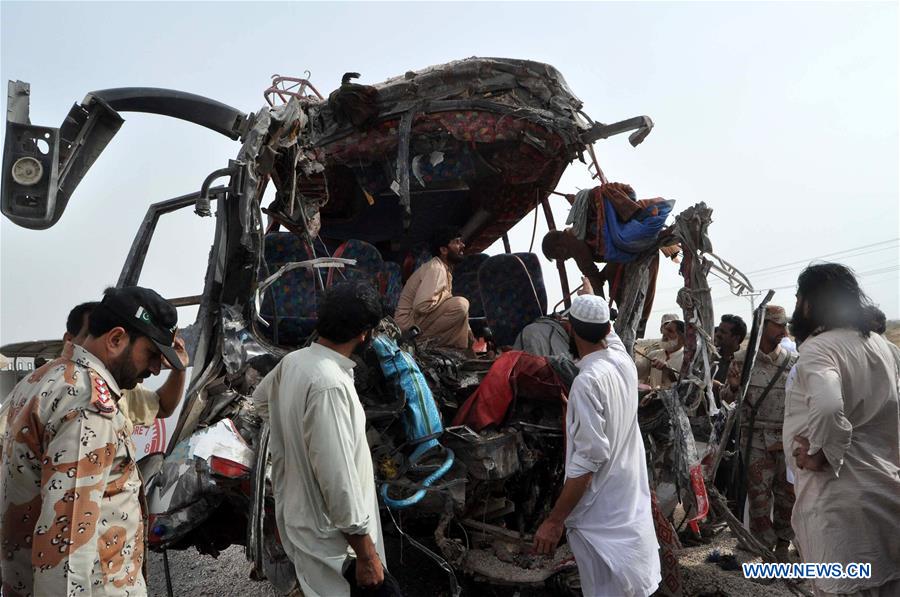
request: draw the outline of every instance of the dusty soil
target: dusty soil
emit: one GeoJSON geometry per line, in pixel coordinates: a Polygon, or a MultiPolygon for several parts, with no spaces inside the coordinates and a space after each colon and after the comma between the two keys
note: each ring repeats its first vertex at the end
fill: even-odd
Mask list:
{"type": "MultiPolygon", "coordinates": [[[[248,597],[280,597],[267,582],[254,581],[249,578],[250,566],[244,555],[244,547],[235,545],[221,553],[218,558],[199,554],[194,548],[183,551],[170,551],[168,555],[174,595],[196,597],[204,596],[215,597],[235,596],[248,597]]],[[[397,578],[408,597],[427,595],[431,597],[444,597],[450,594],[447,576],[435,563],[407,544],[401,547],[398,537],[385,536],[389,569],[397,578]]],[[[162,554],[152,552],[149,561],[149,596],[154,597],[167,597],[162,554]]],[[[463,595],[491,595],[491,592],[474,592],[467,586],[464,590],[463,595]]]]}
{"type": "MultiPolygon", "coordinates": [[[[256,582],[248,578],[249,565],[245,558],[242,546],[233,546],[221,554],[218,559],[199,555],[194,549],[169,553],[169,558],[174,594],[178,596],[208,596],[279,597],[266,582],[256,582]]],[[[759,561],[746,552],[736,549],[736,540],[726,531],[715,538],[711,544],[685,549],[678,553],[687,596],[786,597],[794,595],[782,581],[765,584],[744,579],[740,571],[725,571],[705,560],[714,548],[723,554],[734,554],[740,562],[759,561]]],[[[450,594],[447,576],[430,560],[407,544],[401,547],[399,538],[387,536],[389,567],[408,596],[446,597],[450,594]]],[[[491,587],[460,577],[463,595],[494,597],[535,597],[546,594],[545,591],[527,590],[518,591],[505,587],[491,587]]],[[[149,594],[153,597],[166,597],[166,590],[162,556],[153,552],[150,557],[150,573],[149,594]]]]}
{"type": "Polygon", "coordinates": [[[722,595],[748,597],[789,596],[795,595],[784,582],[780,581],[765,584],[761,582],[745,579],[741,571],[724,571],[714,564],[706,561],[707,556],[716,548],[722,554],[734,554],[738,562],[761,562],[760,558],[738,549],[736,539],[727,531],[717,537],[712,544],[682,549],[678,554],[686,595],[722,595]]]}

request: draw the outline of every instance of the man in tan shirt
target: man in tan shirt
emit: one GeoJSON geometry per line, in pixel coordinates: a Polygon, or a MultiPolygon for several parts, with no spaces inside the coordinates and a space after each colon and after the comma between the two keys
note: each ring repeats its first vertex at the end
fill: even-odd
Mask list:
{"type": "Polygon", "coordinates": [[[462,261],[465,245],[456,229],[442,228],[437,231],[431,240],[432,259],[415,271],[406,283],[400,295],[394,318],[401,330],[406,331],[415,325],[419,328],[423,339],[431,339],[435,345],[459,349],[471,348],[474,339],[468,323],[469,303],[465,297],[452,297],[452,270],[454,265],[462,261]]]}
{"type": "Polygon", "coordinates": [[[804,562],[865,563],[871,564],[870,578],[819,578],[812,581],[817,595],[892,596],[900,594],[900,404],[897,399],[900,370],[887,341],[874,331],[869,302],[851,270],[839,264],[826,263],[809,266],[798,278],[797,305],[791,320],[791,331],[798,343],[800,357],[788,388],[782,441],[787,466],[794,471],[796,500],[791,517],[797,545],[804,562]]]}

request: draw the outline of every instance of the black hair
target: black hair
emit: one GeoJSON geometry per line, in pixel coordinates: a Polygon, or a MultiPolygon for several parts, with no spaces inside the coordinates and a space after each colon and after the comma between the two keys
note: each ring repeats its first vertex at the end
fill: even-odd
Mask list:
{"type": "Polygon", "coordinates": [[[871,304],[867,309],[872,322],[872,331],[873,331],[879,334],[885,334],[887,327],[887,322],[885,313],[877,307],[871,304]]]}
{"type": "Polygon", "coordinates": [[[430,249],[433,256],[440,256],[440,248],[448,246],[450,242],[457,238],[460,238],[461,234],[458,228],[450,226],[439,226],[432,234],[430,241],[430,249]]]}
{"type": "MultiPolygon", "coordinates": [[[[129,335],[130,342],[132,342],[145,335],[147,335],[137,330],[130,324],[129,320],[115,313],[110,309],[103,306],[102,302],[95,302],[89,315],[88,326],[88,330],[91,337],[97,338],[105,334],[116,327],[122,327],[129,335]]],[[[104,290],[104,295],[116,289],[111,287],[104,290]]]]}
{"type": "Polygon", "coordinates": [[[574,318],[570,316],[571,327],[578,337],[588,342],[596,344],[605,339],[611,330],[611,322],[601,323],[589,323],[574,318]]]}
{"type": "Polygon", "coordinates": [[[726,314],[721,317],[721,323],[727,323],[731,325],[731,334],[738,338],[738,343],[742,343],[747,333],[747,326],[745,322],[741,317],[736,315],[726,314]]]}
{"type": "Polygon", "coordinates": [[[543,237],[541,247],[543,255],[550,261],[554,258],[550,256],[556,253],[556,249],[560,246],[565,237],[562,235],[567,234],[563,231],[554,230],[549,232],[543,237]]]}
{"type": "Polygon", "coordinates": [[[862,291],[852,270],[845,265],[834,263],[823,263],[809,266],[798,276],[798,294],[809,306],[809,321],[813,329],[821,327],[826,330],[845,327],[855,329],[866,337],[880,325],[872,315],[874,306],[868,296],[862,291]]]}
{"type": "Polygon", "coordinates": [[[383,317],[383,312],[380,296],[371,284],[357,281],[346,281],[333,286],[326,294],[318,310],[318,321],[315,328],[319,336],[337,344],[345,343],[364,332],[373,329],[383,317]]]}
{"type": "Polygon", "coordinates": [[[80,333],[84,323],[85,316],[89,316],[94,309],[100,304],[96,301],[90,301],[75,306],[69,313],[66,322],[66,329],[69,334],[74,337],[80,333]]]}

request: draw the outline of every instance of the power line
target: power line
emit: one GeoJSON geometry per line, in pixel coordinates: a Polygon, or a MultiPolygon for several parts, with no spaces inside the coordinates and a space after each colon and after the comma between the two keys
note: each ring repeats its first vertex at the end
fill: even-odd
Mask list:
{"type": "MultiPolygon", "coordinates": [[[[864,277],[886,273],[900,271],[900,265],[895,265],[889,267],[881,268],[863,272],[856,273],[856,277],[864,277]]],[[[766,287],[762,287],[766,290],[782,290],[796,288],[796,283],[792,284],[770,288],[766,287]]],[[[713,301],[720,300],[728,297],[730,295],[723,295],[713,299],[713,301]]],[[[744,297],[735,297],[739,299],[744,297]]]]}
{"type": "MultiPolygon", "coordinates": [[[[896,246],[888,246],[875,249],[847,255],[841,255],[838,259],[843,260],[852,259],[858,257],[877,253],[888,250],[895,250],[900,248],[900,245],[896,246]]],[[[778,270],[772,269],[773,270],[764,272],[759,275],[755,275],[754,278],[762,278],[794,271],[797,269],[796,265],[791,264],[784,266],[779,266],[778,270]]]]}
{"type": "Polygon", "coordinates": [[[879,242],[825,254],[801,260],[767,267],[756,270],[745,272],[744,273],[748,275],[764,272],[790,265],[799,265],[808,263],[813,260],[820,259],[827,257],[831,257],[859,250],[883,245],[900,241],[900,237],[879,242]]]}
{"type": "MultiPolygon", "coordinates": [[[[900,237],[870,244],[859,246],[802,260],[774,265],[752,271],[744,272],[749,278],[751,275],[768,272],[756,277],[763,278],[774,275],[785,274],[796,270],[797,265],[805,265],[814,260],[841,255],[841,259],[849,259],[888,250],[900,248],[900,245],[896,246],[882,246],[900,241],[900,237]],[[849,255],[843,255],[843,254],[874,247],[882,247],[871,251],[866,251],[849,255]]],[[[664,292],[681,289],[681,285],[677,287],[670,287],[657,290],[657,292],[664,292]]],[[[717,276],[709,280],[711,282],[717,281],[728,282],[717,276]]]]}
{"type": "MultiPolygon", "coordinates": [[[[856,277],[865,277],[895,272],[900,272],[900,264],[886,267],[879,268],[863,272],[856,273],[856,277]]],[[[729,294],[727,295],[721,295],[717,297],[712,297],[710,301],[714,304],[725,300],[744,299],[750,299],[746,296],[740,296],[729,294]]],[[[776,291],[781,290],[792,289],[796,287],[796,283],[772,288],[765,288],[765,290],[772,290],[776,291]]],[[[667,312],[670,309],[658,309],[651,311],[650,315],[667,312]]]]}

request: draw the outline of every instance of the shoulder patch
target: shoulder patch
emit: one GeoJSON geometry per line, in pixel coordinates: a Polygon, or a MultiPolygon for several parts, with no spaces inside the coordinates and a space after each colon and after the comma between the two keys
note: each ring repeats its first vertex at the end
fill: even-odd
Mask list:
{"type": "Polygon", "coordinates": [[[88,369],[91,392],[90,404],[95,411],[110,418],[118,411],[116,403],[113,398],[112,393],[103,377],[98,374],[92,369],[88,369]]]}

